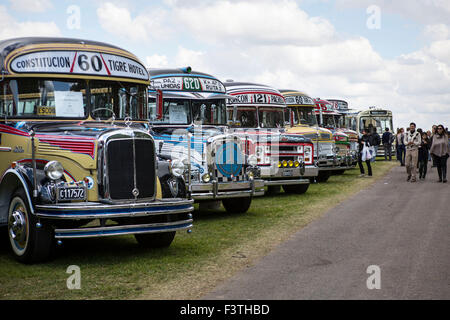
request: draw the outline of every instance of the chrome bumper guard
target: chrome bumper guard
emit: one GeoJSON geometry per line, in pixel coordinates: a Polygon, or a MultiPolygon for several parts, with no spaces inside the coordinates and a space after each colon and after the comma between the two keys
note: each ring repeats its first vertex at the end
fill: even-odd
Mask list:
{"type": "Polygon", "coordinates": [[[218,182],[214,180],[208,183],[193,183],[191,186],[191,195],[194,200],[210,200],[232,198],[246,197],[259,196],[264,194],[264,181],[259,179],[246,181],[236,182],[218,182]]]}
{"type": "Polygon", "coordinates": [[[193,200],[183,199],[175,199],[159,199],[152,202],[138,202],[122,204],[107,204],[95,202],[79,202],[65,203],[46,205],[36,205],[35,210],[35,215],[40,218],[63,219],[103,219],[133,217],[143,217],[152,215],[175,214],[194,211],[193,200]]]}
{"type": "Polygon", "coordinates": [[[78,238],[98,237],[113,236],[132,234],[157,233],[179,231],[192,228],[193,224],[193,219],[188,219],[186,220],[173,222],[148,224],[130,225],[115,225],[111,226],[71,229],[55,229],[55,238],[59,239],[78,238]]]}
{"type": "Polygon", "coordinates": [[[318,176],[319,171],[319,167],[318,167],[314,165],[308,165],[306,166],[305,167],[305,172],[303,176],[304,177],[311,178],[309,177],[314,177],[318,176]]]}

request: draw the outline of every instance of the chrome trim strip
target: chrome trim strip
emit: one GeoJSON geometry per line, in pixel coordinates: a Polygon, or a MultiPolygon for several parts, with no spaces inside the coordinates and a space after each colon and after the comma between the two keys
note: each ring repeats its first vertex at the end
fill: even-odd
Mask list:
{"type": "Polygon", "coordinates": [[[291,179],[289,180],[266,180],[264,181],[266,186],[286,185],[292,185],[305,184],[309,184],[311,180],[307,179],[291,179]]]}
{"type": "Polygon", "coordinates": [[[256,196],[265,194],[264,193],[264,191],[260,191],[256,190],[253,194],[252,190],[245,190],[241,191],[225,192],[220,192],[216,195],[212,192],[192,194],[193,199],[196,200],[201,200],[220,199],[232,198],[249,197],[256,196]]]}
{"type": "Polygon", "coordinates": [[[11,152],[12,150],[12,148],[8,147],[0,147],[0,152],[11,152]]]}
{"type": "Polygon", "coordinates": [[[139,225],[131,225],[96,227],[90,228],[68,229],[55,229],[55,238],[59,239],[66,238],[77,238],[100,237],[133,234],[158,233],[185,230],[193,227],[193,220],[191,219],[181,221],[164,223],[145,224],[139,225]]]}
{"type": "Polygon", "coordinates": [[[322,171],[330,171],[337,170],[341,167],[337,166],[329,166],[325,167],[319,167],[319,172],[322,171]]]}

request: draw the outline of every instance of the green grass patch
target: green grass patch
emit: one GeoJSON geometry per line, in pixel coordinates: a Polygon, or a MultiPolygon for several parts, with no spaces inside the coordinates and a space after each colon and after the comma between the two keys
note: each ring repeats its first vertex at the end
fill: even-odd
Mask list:
{"type": "Polygon", "coordinates": [[[227,279],[240,270],[252,264],[294,233],[340,202],[369,185],[389,171],[397,163],[377,161],[373,166],[374,178],[358,178],[359,170],[350,170],[341,175],[331,177],[327,183],[312,184],[305,195],[288,195],[283,193],[254,199],[248,213],[235,215],[227,214],[223,209],[211,211],[194,211],[194,226],[192,234],[182,232],[177,234],[171,246],[166,249],[150,250],[139,247],[133,236],[128,236],[74,240],[66,240],[58,251],[56,259],[44,264],[24,265],[15,261],[9,251],[9,244],[4,231],[1,235],[0,250],[0,299],[195,299],[202,296],[221,282],[227,279]],[[66,272],[69,265],[78,265],[81,270],[81,290],[67,290],[66,281],[69,276],[66,272]]]}

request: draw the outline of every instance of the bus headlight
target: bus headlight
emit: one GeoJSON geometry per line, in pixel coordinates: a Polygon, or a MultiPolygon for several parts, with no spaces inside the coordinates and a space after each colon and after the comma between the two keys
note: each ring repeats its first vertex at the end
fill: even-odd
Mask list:
{"type": "Polygon", "coordinates": [[[204,175],[203,173],[202,180],[205,184],[206,183],[210,182],[211,178],[211,177],[209,173],[205,173],[204,175]]]}
{"type": "Polygon", "coordinates": [[[171,170],[173,175],[177,177],[179,177],[183,175],[185,169],[185,165],[182,160],[181,160],[175,159],[177,160],[173,160],[171,164],[171,170]]]}
{"type": "Polygon", "coordinates": [[[256,156],[254,155],[250,155],[248,158],[248,164],[252,166],[256,166],[258,164],[258,160],[256,156]]]}
{"type": "Polygon", "coordinates": [[[64,173],[64,169],[61,163],[57,161],[51,161],[47,163],[44,168],[44,171],[47,177],[52,180],[56,180],[60,179],[63,175],[64,173]]]}

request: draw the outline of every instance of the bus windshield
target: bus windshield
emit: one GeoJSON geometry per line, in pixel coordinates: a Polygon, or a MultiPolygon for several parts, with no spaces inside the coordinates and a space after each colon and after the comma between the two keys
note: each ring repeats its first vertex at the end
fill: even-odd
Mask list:
{"type": "Polygon", "coordinates": [[[335,120],[334,115],[332,115],[322,114],[323,122],[323,126],[327,128],[336,128],[336,124],[335,120]]]}
{"type": "Polygon", "coordinates": [[[335,122],[338,128],[343,128],[345,127],[344,122],[344,116],[342,115],[336,115],[334,116],[335,122]]]}
{"type": "Polygon", "coordinates": [[[196,124],[209,125],[227,125],[227,120],[226,107],[225,100],[216,99],[214,100],[209,100],[195,101],[197,100],[192,101],[192,111],[193,119],[196,124]]]}
{"type": "Polygon", "coordinates": [[[237,127],[250,128],[256,128],[258,125],[257,115],[257,111],[256,107],[238,107],[236,110],[236,117],[233,126],[237,127]]]}
{"type": "Polygon", "coordinates": [[[372,132],[373,134],[375,127],[378,133],[383,132],[385,132],[386,127],[387,128],[392,132],[393,128],[392,127],[392,119],[393,118],[384,116],[385,117],[361,117],[360,120],[360,133],[364,129],[368,130],[371,134],[372,132]]]}
{"type": "Polygon", "coordinates": [[[294,124],[302,124],[310,126],[317,126],[317,120],[313,108],[293,108],[290,110],[293,110],[294,114],[294,124]]]}
{"type": "Polygon", "coordinates": [[[0,115],[4,117],[31,118],[87,118],[86,80],[53,80],[30,78],[23,79],[15,79],[4,82],[0,97],[0,115]]]}
{"type": "Polygon", "coordinates": [[[88,117],[90,108],[91,116],[95,119],[101,120],[113,118],[122,119],[129,117],[134,120],[143,120],[147,118],[145,108],[146,86],[129,83],[123,83],[116,81],[101,81],[93,80],[89,82],[83,79],[78,80],[25,78],[6,81],[3,86],[2,95],[0,95],[0,116],[23,118],[67,118],[84,119],[88,117]]]}
{"type": "Polygon", "coordinates": [[[178,99],[164,99],[163,111],[161,119],[157,119],[156,100],[155,98],[149,98],[149,122],[156,124],[169,124],[188,125],[192,123],[204,125],[226,125],[227,123],[226,104],[224,99],[202,100],[178,99]]]}
{"type": "Polygon", "coordinates": [[[261,128],[282,128],[284,125],[284,112],[283,108],[274,108],[260,107],[259,109],[258,107],[259,124],[261,128]]]}
{"type": "Polygon", "coordinates": [[[147,93],[147,89],[145,85],[139,85],[131,83],[112,81],[89,81],[90,94],[91,114],[94,119],[109,119],[113,117],[116,119],[124,119],[128,117],[132,120],[144,120],[148,119],[145,100],[147,93]]]}
{"type": "Polygon", "coordinates": [[[169,124],[184,124],[186,125],[191,123],[190,104],[189,100],[177,99],[170,99],[164,100],[163,111],[161,119],[157,119],[156,100],[152,98],[149,101],[149,118],[150,122],[154,123],[169,124]]]}

